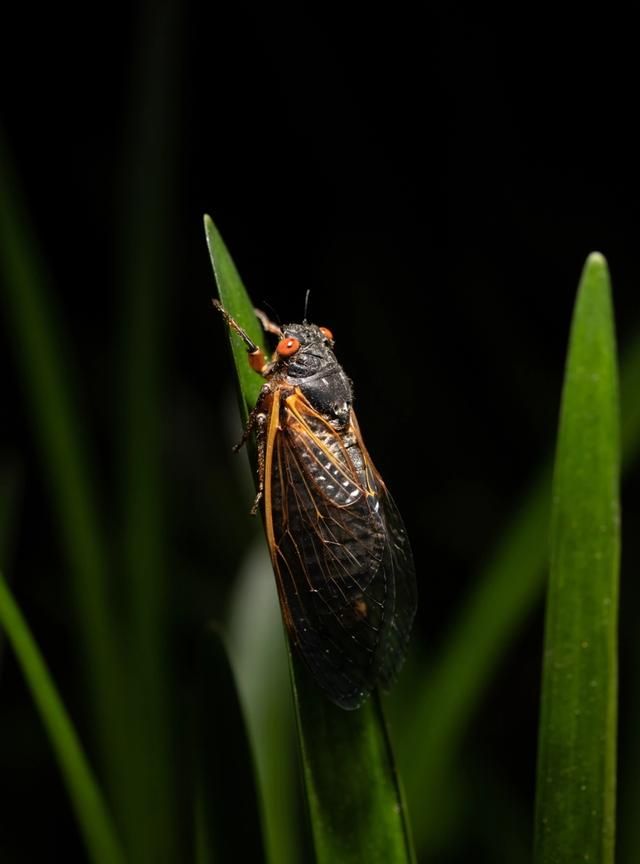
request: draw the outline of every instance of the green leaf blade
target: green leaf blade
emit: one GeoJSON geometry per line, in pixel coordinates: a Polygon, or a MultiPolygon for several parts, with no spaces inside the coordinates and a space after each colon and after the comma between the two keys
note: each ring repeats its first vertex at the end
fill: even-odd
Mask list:
{"type": "MultiPolygon", "coordinates": [[[[247,333],[254,343],[265,350],[265,340],[252,304],[233,261],[221,236],[211,218],[207,215],[204,219],[206,237],[221,303],[226,310],[247,333]]],[[[247,350],[241,338],[235,332],[229,332],[237,379],[243,399],[241,413],[245,422],[249,412],[256,403],[263,381],[260,375],[251,369],[247,360],[247,350]]]]}
{"type": "Polygon", "coordinates": [[[292,666],[296,710],[306,792],[317,864],[357,864],[362,861],[413,862],[414,858],[406,813],[380,699],[377,693],[356,711],[345,711],[330,703],[309,678],[309,674],[298,659],[294,656],[292,666]]]}
{"type": "Polygon", "coordinates": [[[543,686],[539,741],[536,816],[536,864],[582,860],[612,864],[614,859],[616,726],[617,714],[617,620],[619,556],[619,488],[620,456],[615,335],[608,273],[604,257],[593,253],[585,264],[575,308],[563,392],[553,488],[551,527],[551,564],[547,600],[543,686]]]}
{"type": "Polygon", "coordinates": [[[31,411],[34,434],[49,489],[69,567],[69,587],[75,610],[85,663],[83,670],[99,739],[103,769],[109,778],[111,792],[118,787],[117,777],[124,773],[126,760],[119,731],[123,726],[124,709],[120,670],[122,666],[118,623],[113,614],[108,550],[94,484],[85,422],[81,417],[72,366],[66,350],[69,341],[55,307],[52,286],[29,220],[17,178],[3,138],[0,133],[0,272],[3,282],[0,298],[3,302],[28,405],[31,411]]]}
{"type": "Polygon", "coordinates": [[[180,77],[178,60],[181,13],[177,3],[166,2],[150,20],[140,21],[135,59],[132,66],[120,181],[121,203],[119,247],[120,333],[114,439],[117,443],[120,542],[118,587],[122,597],[128,658],[122,676],[126,689],[125,771],[119,780],[117,804],[132,859],[167,863],[178,858],[179,810],[175,805],[177,771],[173,738],[177,719],[171,697],[175,682],[171,621],[171,549],[168,529],[168,486],[163,439],[167,404],[167,383],[171,345],[168,328],[169,295],[174,269],[173,217],[176,192],[176,133],[179,127],[175,114],[180,77]]]}
{"type": "Polygon", "coordinates": [[[70,796],[79,826],[84,838],[91,861],[95,864],[124,864],[124,856],[101,792],[94,778],[70,719],[54,685],[33,637],[1,574],[0,575],[0,624],[13,648],[47,732],[70,796]]]}
{"type": "Polygon", "coordinates": [[[302,833],[307,826],[291,819],[303,797],[302,779],[295,746],[296,737],[294,708],[291,696],[287,648],[283,636],[282,619],[274,583],[270,558],[261,538],[255,538],[236,579],[228,612],[229,653],[246,719],[249,736],[252,743],[260,789],[267,860],[273,864],[295,864],[304,858],[302,833]],[[271,789],[277,789],[277,794],[268,794],[271,789]]]}
{"type": "MultiPolygon", "coordinates": [[[[306,668],[290,651],[290,664],[301,754],[314,849],[318,864],[353,864],[364,860],[403,864],[414,861],[404,804],[378,694],[357,711],[349,712],[335,707],[311,680],[306,668]]],[[[209,217],[205,217],[205,230],[222,303],[226,309],[258,345],[263,346],[263,339],[253,308],[222,239],[209,217]]],[[[244,345],[235,335],[230,334],[244,416],[247,408],[253,408],[263,380],[250,370],[244,345]]]]}
{"type": "MultiPolygon", "coordinates": [[[[548,460],[540,470],[535,481],[522,497],[513,519],[500,536],[492,554],[473,580],[473,588],[455,615],[446,640],[430,671],[410,682],[406,672],[400,684],[410,695],[412,709],[399,719],[398,758],[412,816],[414,842],[420,854],[437,855],[456,814],[452,796],[441,796],[442,785],[455,770],[455,760],[459,759],[469,727],[478,711],[485,693],[526,619],[542,594],[549,549],[540,539],[548,536],[552,466],[548,460]],[[412,745],[415,740],[422,740],[419,749],[412,745]]],[[[630,339],[621,365],[620,386],[622,461],[626,473],[637,463],[640,446],[640,334],[636,329],[630,339]]],[[[627,819],[627,845],[634,850],[640,846],[634,838],[635,820],[627,819]]],[[[635,860],[635,853],[626,856],[625,860],[635,860]]],[[[630,714],[626,723],[634,723],[630,714]]]]}

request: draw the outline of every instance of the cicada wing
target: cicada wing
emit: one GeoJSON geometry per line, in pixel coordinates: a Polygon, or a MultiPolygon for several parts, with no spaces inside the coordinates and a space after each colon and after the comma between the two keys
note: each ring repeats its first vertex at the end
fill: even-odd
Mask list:
{"type": "Polygon", "coordinates": [[[393,600],[390,604],[391,615],[387,617],[380,649],[379,666],[379,683],[385,689],[390,689],[404,662],[417,607],[417,589],[414,559],[403,519],[393,499],[371,459],[362,439],[356,417],[352,414],[352,421],[355,437],[363,457],[368,487],[374,490],[382,517],[386,541],[381,566],[393,600]]]}
{"type": "Polygon", "coordinates": [[[270,464],[267,528],[272,537],[271,552],[285,619],[291,636],[307,666],[331,699],[343,708],[356,708],[378,683],[381,652],[394,608],[394,588],[388,581],[386,529],[377,496],[367,487],[362,455],[354,436],[345,439],[300,397],[288,398],[281,411],[279,428],[273,439],[273,452],[270,464]]]}
{"type": "Polygon", "coordinates": [[[417,590],[414,560],[403,520],[393,500],[384,488],[380,493],[386,526],[387,542],[382,566],[386,569],[386,580],[394,586],[394,607],[390,622],[385,631],[380,660],[379,682],[384,689],[389,689],[395,680],[404,662],[417,607],[417,590]]]}

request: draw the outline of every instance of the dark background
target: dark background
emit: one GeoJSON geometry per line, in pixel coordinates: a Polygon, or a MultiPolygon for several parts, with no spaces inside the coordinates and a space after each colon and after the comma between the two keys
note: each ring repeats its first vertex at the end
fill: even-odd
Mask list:
{"type": "MultiPolygon", "coordinates": [[[[311,288],[310,319],[333,329],[338,357],[355,383],[358,415],[370,450],[400,505],[414,544],[422,591],[417,640],[426,655],[445,637],[447,624],[527,487],[552,452],[571,307],[584,258],[595,248],[606,254],[611,269],[620,348],[627,349],[639,328],[637,61],[628,23],[603,16],[567,20],[433,6],[418,15],[370,9],[350,19],[324,8],[283,14],[242,4],[189,3],[177,14],[156,3],[125,11],[71,12],[58,7],[10,14],[0,33],[1,120],[66,334],[107,515],[117,508],[108,484],[116,453],[114,429],[125,371],[118,359],[128,251],[137,238],[128,234],[129,214],[150,201],[162,215],[157,245],[158,305],[149,305],[149,316],[162,315],[165,351],[165,454],[169,502],[168,521],[180,575],[172,581],[177,633],[184,637],[208,617],[222,618],[232,575],[241,558],[251,496],[243,467],[228,452],[237,430],[231,369],[223,329],[209,305],[214,288],[202,227],[202,213],[211,212],[257,305],[286,321],[301,319],[305,292],[311,288]],[[148,107],[140,88],[166,108],[167,125],[141,140],[141,122],[148,107]],[[144,187],[131,156],[140,148],[161,166],[152,188],[144,187]],[[146,73],[157,86],[144,91],[146,73]]],[[[82,695],[75,691],[74,630],[59,589],[64,565],[16,363],[14,345],[2,312],[1,375],[4,410],[0,457],[20,474],[20,504],[6,569],[75,714],[82,716],[82,695]]],[[[0,844],[20,860],[67,860],[79,847],[55,765],[12,658],[1,669],[0,844]],[[35,811],[43,830],[26,830],[35,811]]],[[[528,812],[533,796],[542,616],[540,607],[512,647],[474,725],[468,762],[481,796],[486,772],[528,812]]],[[[638,477],[625,480],[622,630],[622,773],[635,771],[625,755],[637,668],[633,658],[636,601],[638,477]]],[[[441,860],[492,859],[471,827],[469,845],[441,860]]]]}

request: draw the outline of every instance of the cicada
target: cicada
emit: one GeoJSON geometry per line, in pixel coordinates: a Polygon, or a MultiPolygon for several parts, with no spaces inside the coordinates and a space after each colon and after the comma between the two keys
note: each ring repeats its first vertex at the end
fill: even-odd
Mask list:
{"type": "Polygon", "coordinates": [[[258,490],[253,512],[261,505],[283,618],[293,645],[319,685],[333,702],[344,709],[356,709],[378,685],[388,690],[404,661],[417,600],[414,561],[403,520],[364,444],[354,410],[352,384],[334,355],[334,337],[329,329],[305,322],[278,327],[259,314],[265,329],[276,334],[279,341],[270,362],[218,302],[214,302],[229,326],[245,341],[251,366],[266,379],[237,450],[255,431],[258,468],[258,490]]]}

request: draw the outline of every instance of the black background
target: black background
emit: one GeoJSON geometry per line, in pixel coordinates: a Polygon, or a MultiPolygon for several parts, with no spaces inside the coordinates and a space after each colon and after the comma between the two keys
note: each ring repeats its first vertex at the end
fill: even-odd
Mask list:
{"type": "MultiPolygon", "coordinates": [[[[359,419],[369,448],[401,507],[414,543],[422,593],[418,625],[424,653],[436,649],[453,614],[526,488],[552,452],[571,307],[584,258],[595,248],[607,255],[612,275],[619,341],[623,353],[639,329],[637,57],[631,24],[603,14],[564,21],[554,15],[476,11],[446,3],[409,14],[388,8],[351,16],[323,7],[286,13],[240,4],[188,4],[172,18],[170,43],[156,93],[171,119],[171,130],[142,144],[167,167],[152,193],[168,224],[157,251],[169,291],[157,308],[166,311],[166,454],[171,532],[186,581],[173,584],[181,632],[223,609],[229,586],[222,576],[239,562],[251,493],[242,469],[228,453],[236,428],[230,365],[223,330],[210,307],[213,284],[202,228],[202,213],[212,214],[256,303],[286,321],[301,319],[305,292],[311,288],[310,319],[333,329],[338,357],[354,381],[359,419]]],[[[73,12],[57,7],[9,15],[0,34],[2,122],[67,339],[108,512],[114,505],[109,490],[122,369],[118,361],[128,211],[145,194],[132,167],[141,109],[136,90],[149,42],[167,9],[150,3],[140,9],[73,12]]],[[[20,465],[23,492],[9,567],[12,583],[77,715],[83,700],[74,690],[73,626],[59,591],[62,558],[16,363],[14,346],[3,317],[1,373],[4,414],[0,456],[20,465]]],[[[68,860],[77,843],[64,795],[52,796],[59,778],[13,660],[2,668],[2,789],[2,845],[20,860],[68,860]],[[37,813],[43,831],[29,834],[30,814],[37,813]]],[[[542,615],[539,608],[512,648],[474,726],[472,772],[492,771],[498,785],[528,808],[533,796],[542,615]]],[[[631,475],[625,484],[622,632],[622,748],[633,706],[637,542],[638,480],[631,475]]],[[[489,855],[474,839],[477,861],[489,855]]]]}

